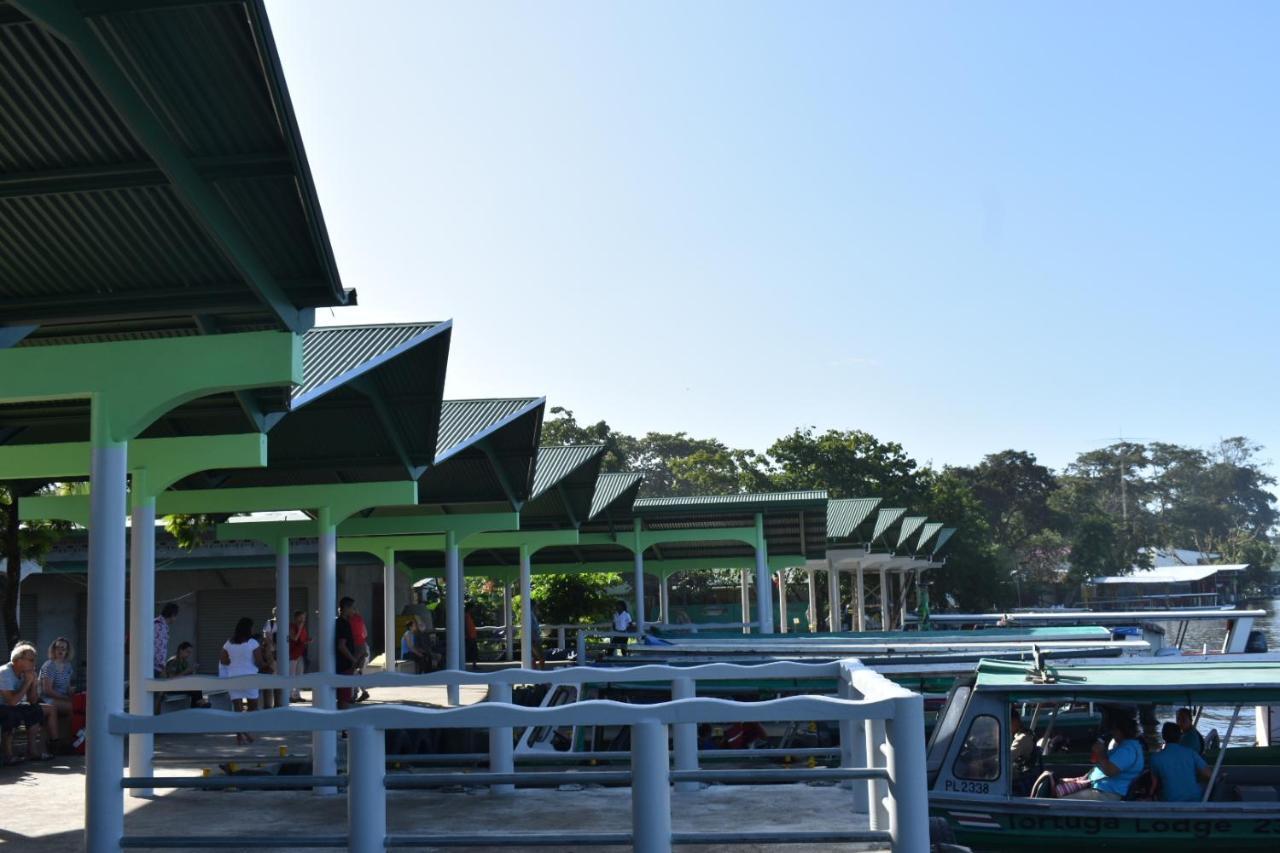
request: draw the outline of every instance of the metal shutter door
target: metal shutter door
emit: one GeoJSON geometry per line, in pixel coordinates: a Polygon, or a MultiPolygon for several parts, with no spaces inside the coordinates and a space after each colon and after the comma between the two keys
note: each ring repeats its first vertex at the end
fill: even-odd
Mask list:
{"type": "MultiPolygon", "coordinates": [[[[195,643],[195,655],[198,673],[217,675],[221,647],[230,637],[239,619],[246,616],[254,620],[254,634],[260,633],[275,604],[275,588],[260,589],[223,589],[198,591],[196,598],[196,615],[197,635],[195,643]]],[[[290,600],[292,609],[307,609],[306,588],[291,588],[290,600]]],[[[170,655],[174,654],[182,638],[170,637],[170,655]]]]}

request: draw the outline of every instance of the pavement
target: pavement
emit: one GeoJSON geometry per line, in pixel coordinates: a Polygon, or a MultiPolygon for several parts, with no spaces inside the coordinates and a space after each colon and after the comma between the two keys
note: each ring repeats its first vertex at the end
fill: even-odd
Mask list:
{"type": "MultiPolygon", "coordinates": [[[[501,795],[481,786],[429,791],[393,791],[388,794],[388,832],[421,834],[528,833],[567,831],[629,832],[631,815],[629,788],[567,785],[559,789],[523,789],[501,795]]],[[[164,790],[149,798],[124,795],[126,835],[249,835],[269,837],[285,834],[344,835],[347,824],[345,795],[323,796],[309,792],[164,790]]],[[[671,794],[674,831],[779,830],[842,830],[865,827],[865,817],[853,814],[852,793],[836,786],[796,783],[784,785],[738,786],[711,785],[699,791],[671,794]]],[[[60,853],[83,850],[84,759],[76,756],[0,769],[0,851],[18,853],[60,853]]],[[[199,776],[231,761],[245,769],[279,760],[281,754],[304,756],[310,753],[309,735],[289,734],[258,736],[254,744],[238,746],[231,735],[162,735],[156,737],[156,775],[199,776]]],[[[372,701],[443,706],[443,687],[375,688],[372,701]]],[[[868,845],[849,844],[700,846],[687,849],[734,851],[846,851],[874,849],[868,845]]],[[[463,704],[482,701],[486,689],[462,687],[463,704]]],[[[618,850],[623,848],[584,846],[561,849],[579,851],[618,850]]],[[[512,849],[506,846],[468,848],[476,850],[512,849]]]]}

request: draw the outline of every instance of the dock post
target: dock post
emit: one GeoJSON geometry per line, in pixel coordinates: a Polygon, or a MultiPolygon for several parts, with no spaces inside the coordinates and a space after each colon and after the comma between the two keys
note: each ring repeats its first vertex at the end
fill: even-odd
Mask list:
{"type": "MultiPolygon", "coordinates": [[[[490,772],[508,774],[514,773],[513,742],[513,729],[509,727],[494,727],[489,730],[489,754],[490,772]]],[[[490,701],[512,704],[512,686],[507,683],[493,683],[491,687],[490,701]]],[[[490,786],[490,794],[511,794],[515,789],[514,784],[495,784],[490,786]]]]}
{"type": "MultiPolygon", "coordinates": [[[[699,766],[697,735],[697,723],[680,723],[673,725],[674,757],[675,770],[697,770],[699,766]]],[[[672,681],[672,700],[693,699],[696,691],[695,681],[690,678],[677,678],[672,681]]],[[[695,791],[700,789],[700,783],[693,781],[677,781],[674,786],[677,792],[695,791]]]]}
{"type": "Polygon", "coordinates": [[[637,853],[671,853],[671,808],[667,726],[655,720],[645,720],[632,725],[631,765],[632,769],[632,830],[633,850],[637,853]]]}
{"type": "Polygon", "coordinates": [[[923,699],[919,694],[893,699],[894,717],[886,723],[885,749],[889,776],[889,798],[893,804],[889,817],[889,829],[893,838],[893,849],[897,851],[927,851],[930,845],[925,745],[924,739],[919,736],[924,726],[923,699]]]}
{"type": "MultiPolygon", "coordinates": [[[[866,785],[866,790],[868,802],[869,828],[873,830],[888,830],[890,826],[890,819],[885,801],[887,786],[882,779],[868,779],[866,785]]],[[[865,746],[868,767],[886,768],[886,757],[882,749],[885,739],[886,728],[883,720],[871,719],[864,722],[865,746]]]]}
{"type": "Polygon", "coordinates": [[[370,726],[356,726],[349,729],[348,754],[348,848],[351,853],[381,853],[385,848],[387,805],[385,787],[385,745],[383,732],[370,726]]]}

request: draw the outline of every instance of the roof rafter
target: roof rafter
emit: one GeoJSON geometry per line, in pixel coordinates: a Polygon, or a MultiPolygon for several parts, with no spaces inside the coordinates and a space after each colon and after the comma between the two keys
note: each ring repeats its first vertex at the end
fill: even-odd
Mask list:
{"type": "MultiPolygon", "coordinates": [[[[36,172],[0,174],[0,198],[12,198],[83,193],[169,185],[171,179],[152,162],[133,162],[87,167],[79,167],[36,172]]],[[[286,158],[275,155],[250,155],[232,157],[194,158],[189,161],[197,173],[207,181],[292,176],[292,165],[286,158]]]]}

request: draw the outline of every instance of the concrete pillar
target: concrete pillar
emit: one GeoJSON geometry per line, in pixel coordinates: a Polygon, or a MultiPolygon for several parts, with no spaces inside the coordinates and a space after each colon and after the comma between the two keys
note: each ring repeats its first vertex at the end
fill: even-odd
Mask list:
{"type": "MultiPolygon", "coordinates": [[[[145,689],[146,682],[154,676],[153,624],[155,609],[155,498],[147,495],[148,488],[144,473],[135,470],[133,474],[130,549],[130,625],[129,634],[132,639],[129,657],[129,712],[137,716],[152,716],[154,712],[154,695],[145,689]]],[[[153,754],[154,738],[152,734],[135,733],[128,737],[128,768],[131,779],[153,776],[153,754]]],[[[130,789],[131,796],[140,798],[153,796],[153,790],[149,788],[130,789]]]]}
{"type": "MultiPolygon", "coordinates": [[[[496,727],[489,730],[489,741],[490,771],[494,773],[510,774],[514,772],[514,752],[513,731],[512,727],[496,727]]],[[[496,682],[490,687],[490,701],[508,704],[512,703],[512,687],[509,683],[496,682]]],[[[515,786],[511,784],[496,784],[489,787],[490,794],[508,794],[514,792],[515,786]]]]}
{"type": "MultiPolygon", "coordinates": [[[[464,657],[465,629],[462,615],[463,609],[463,570],[460,551],[455,531],[447,531],[445,556],[446,570],[446,669],[452,672],[462,671],[464,657]]],[[[458,706],[460,699],[460,689],[455,681],[447,685],[447,701],[450,706],[458,706]]]]}
{"type": "Polygon", "coordinates": [[[383,732],[370,726],[353,726],[348,731],[348,850],[352,853],[381,853],[385,849],[387,804],[385,786],[386,767],[385,760],[385,744],[383,732]]]}
{"type": "Polygon", "coordinates": [[[531,554],[528,546],[522,545],[520,549],[520,585],[521,607],[521,666],[525,669],[533,669],[532,645],[534,631],[533,624],[533,614],[531,598],[531,554]]]}
{"type": "MultiPolygon", "coordinates": [[[[118,853],[123,832],[123,792],[120,784],[124,771],[124,736],[110,732],[109,717],[123,712],[125,607],[125,576],[126,443],[113,441],[107,432],[101,400],[91,402],[93,409],[91,464],[90,525],[88,536],[87,623],[89,664],[87,690],[85,809],[85,849],[91,853],[118,853]]],[[[134,640],[145,649],[150,646],[150,633],[134,640]]]]}
{"type": "Polygon", "coordinates": [[[886,631],[890,629],[889,596],[889,578],[887,569],[881,568],[879,573],[880,575],[880,600],[881,622],[881,630],[886,631]]]}
{"type": "Polygon", "coordinates": [[[670,613],[669,597],[668,574],[662,573],[660,580],[660,585],[659,589],[660,599],[660,621],[668,624],[672,621],[670,613]]]}
{"type": "Polygon", "coordinates": [[[742,631],[745,634],[751,634],[750,624],[751,620],[750,615],[750,602],[748,588],[748,572],[744,568],[740,573],[741,619],[743,624],[742,631]]]}
{"type": "Polygon", "coordinates": [[[645,630],[645,624],[646,620],[644,598],[645,594],[644,579],[644,558],[642,549],[637,549],[634,555],[634,582],[635,608],[633,615],[637,626],[638,636],[642,636],[645,630]]]}
{"type": "MultiPolygon", "coordinates": [[[[866,781],[870,830],[889,830],[889,815],[884,800],[887,790],[887,785],[883,780],[870,779],[866,781]]],[[[867,758],[867,767],[886,768],[886,758],[881,748],[885,741],[885,721],[872,719],[864,721],[865,751],[867,758]]],[[[927,791],[924,800],[927,804],[927,791]]],[[[922,744],[924,738],[919,738],[922,744]]]]}
{"type": "Polygon", "coordinates": [[[809,632],[814,634],[818,629],[817,597],[816,588],[816,571],[813,569],[807,569],[808,608],[807,612],[808,628],[809,632]]]}
{"type": "Polygon", "coordinates": [[[503,587],[504,639],[504,660],[510,662],[514,657],[514,638],[515,634],[513,605],[512,586],[510,582],[505,581],[503,587]]]}
{"type": "Polygon", "coordinates": [[[667,727],[656,721],[644,721],[632,725],[631,757],[632,777],[631,789],[632,809],[633,850],[637,853],[671,853],[671,809],[667,727]]]}
{"type": "MultiPolygon", "coordinates": [[[[276,669],[278,676],[290,676],[289,646],[288,639],[292,623],[292,613],[290,597],[290,541],[288,537],[280,537],[276,544],[276,602],[277,624],[276,669]]],[[[279,693],[281,700],[278,707],[287,707],[294,687],[292,681],[279,693]]]]}
{"type": "Polygon", "coordinates": [[[886,723],[886,750],[885,765],[888,770],[890,791],[895,807],[890,813],[889,831],[892,835],[894,850],[928,850],[930,845],[925,740],[918,736],[924,725],[923,698],[917,694],[894,700],[895,710],[894,717],[886,723]]]}
{"type": "Polygon", "coordinates": [[[865,585],[865,575],[863,567],[859,563],[855,575],[855,617],[854,630],[861,632],[866,630],[865,620],[866,610],[865,585]]]}
{"type": "Polygon", "coordinates": [[[840,630],[842,624],[841,613],[840,578],[840,572],[834,565],[829,563],[828,575],[829,597],[828,605],[829,615],[828,629],[834,632],[840,630]]]}
{"type": "Polygon", "coordinates": [[[396,572],[394,551],[388,551],[385,557],[383,569],[384,650],[384,672],[395,672],[397,644],[396,629],[396,599],[395,594],[396,572]]]}
{"type": "Polygon", "coordinates": [[[755,572],[759,630],[761,634],[770,634],[774,633],[773,616],[773,604],[767,554],[767,546],[764,536],[762,514],[756,514],[756,528],[757,540],[755,550],[756,571],[755,572]]]}
{"type": "Polygon", "coordinates": [[[900,609],[898,625],[900,629],[906,630],[907,596],[909,572],[905,571],[900,576],[901,591],[900,604],[900,609]]]}
{"type": "MultiPolygon", "coordinates": [[[[336,528],[327,509],[321,509],[319,521],[318,554],[318,614],[316,627],[318,672],[331,675],[336,672],[336,657],[334,643],[337,606],[336,580],[337,562],[337,543],[336,528]]],[[[312,734],[313,769],[314,775],[331,776],[336,774],[337,748],[337,731],[317,731],[312,734]]],[[[336,696],[333,687],[317,687],[312,694],[312,707],[328,710],[336,709],[336,696]]],[[[337,793],[334,787],[318,787],[315,792],[323,794],[337,793]]]]}
{"type": "MultiPolygon", "coordinates": [[[[681,723],[672,725],[672,732],[674,759],[674,767],[678,770],[697,770],[699,765],[696,723],[681,723]]],[[[696,688],[696,682],[690,678],[680,678],[672,680],[672,700],[694,699],[696,688]]],[[[675,788],[678,792],[700,790],[700,784],[692,781],[675,782],[675,788]]]]}

